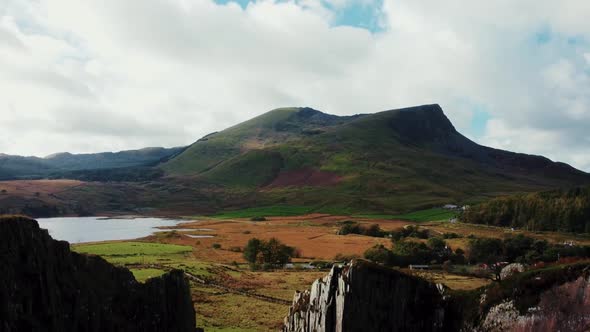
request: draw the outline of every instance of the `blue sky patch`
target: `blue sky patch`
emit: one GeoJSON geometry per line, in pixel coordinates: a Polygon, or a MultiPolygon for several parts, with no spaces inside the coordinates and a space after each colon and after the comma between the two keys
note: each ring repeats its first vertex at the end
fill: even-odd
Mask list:
{"type": "Polygon", "coordinates": [[[379,23],[380,13],[382,6],[382,0],[379,0],[369,3],[361,1],[351,1],[348,5],[343,8],[336,9],[325,3],[325,7],[332,10],[335,14],[335,19],[333,23],[334,26],[352,26],[366,29],[372,32],[377,32],[383,30],[379,23]]]}
{"type": "MultiPolygon", "coordinates": [[[[333,6],[325,0],[322,0],[322,5],[327,9],[333,12],[334,16],[333,26],[351,26],[366,29],[372,32],[377,32],[382,30],[379,21],[383,0],[375,0],[371,1],[361,0],[352,0],[343,7],[339,8],[333,6]]],[[[234,2],[238,4],[244,9],[252,2],[256,2],[253,0],[214,0],[216,3],[224,5],[230,2],[234,2]]],[[[280,2],[283,0],[279,0],[276,2],[280,2]]]]}
{"type": "Polygon", "coordinates": [[[548,26],[544,26],[536,32],[534,37],[537,44],[546,44],[552,40],[553,34],[550,27],[548,26]]]}
{"type": "Polygon", "coordinates": [[[224,5],[230,2],[234,2],[238,4],[244,9],[247,7],[248,3],[253,2],[255,1],[245,0],[214,0],[216,3],[224,5]]]}
{"type": "Polygon", "coordinates": [[[487,122],[491,119],[491,115],[482,107],[477,107],[472,110],[473,116],[471,122],[471,126],[470,130],[476,137],[480,137],[484,135],[486,131],[487,122]]]}

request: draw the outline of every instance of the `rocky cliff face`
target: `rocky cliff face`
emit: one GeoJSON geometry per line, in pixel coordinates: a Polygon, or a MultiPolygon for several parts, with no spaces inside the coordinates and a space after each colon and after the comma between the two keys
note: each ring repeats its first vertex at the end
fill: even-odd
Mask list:
{"type": "Polygon", "coordinates": [[[101,258],[72,253],[67,242],[53,240],[44,229],[40,229],[36,221],[21,217],[2,217],[0,221],[0,323],[0,331],[135,331],[195,331],[195,314],[190,295],[189,286],[181,271],[174,271],[159,278],[150,279],[144,284],[138,283],[128,270],[111,265],[101,258]]]}
{"type": "Polygon", "coordinates": [[[313,283],[311,290],[296,294],[288,315],[285,320],[284,332],[359,331],[456,331],[454,324],[456,320],[443,294],[444,288],[432,283],[363,261],[355,261],[346,267],[334,267],[327,276],[313,283]]]}
{"type": "Polygon", "coordinates": [[[547,268],[519,274],[485,288],[468,292],[452,292],[436,284],[390,269],[362,261],[354,261],[345,267],[334,267],[327,276],[314,282],[310,291],[297,292],[286,319],[283,332],[379,331],[453,331],[476,332],[524,331],[529,332],[570,331],[579,332],[590,331],[590,264],[585,262],[547,268]]]}

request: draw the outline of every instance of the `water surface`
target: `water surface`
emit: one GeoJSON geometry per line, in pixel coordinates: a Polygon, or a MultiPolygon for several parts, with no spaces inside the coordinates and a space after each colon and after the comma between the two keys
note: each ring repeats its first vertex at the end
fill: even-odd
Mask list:
{"type": "Polygon", "coordinates": [[[137,218],[124,218],[88,217],[62,217],[60,218],[43,218],[37,219],[41,228],[48,229],[50,235],[55,239],[67,241],[71,243],[93,242],[97,241],[120,240],[134,239],[144,237],[161,230],[154,227],[174,226],[187,220],[179,220],[147,217],[137,218]]]}

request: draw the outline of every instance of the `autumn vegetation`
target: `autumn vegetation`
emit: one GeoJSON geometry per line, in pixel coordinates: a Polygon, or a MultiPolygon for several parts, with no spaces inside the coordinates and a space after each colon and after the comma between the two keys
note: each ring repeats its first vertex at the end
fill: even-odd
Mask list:
{"type": "Polygon", "coordinates": [[[467,209],[461,216],[461,220],[468,223],[472,223],[524,229],[532,231],[556,231],[582,233],[590,233],[590,187],[568,189],[496,198],[467,209]]]}

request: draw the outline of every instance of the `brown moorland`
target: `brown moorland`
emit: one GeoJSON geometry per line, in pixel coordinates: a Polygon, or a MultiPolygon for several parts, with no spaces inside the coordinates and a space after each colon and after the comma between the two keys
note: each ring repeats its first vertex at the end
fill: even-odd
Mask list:
{"type": "MultiPolygon", "coordinates": [[[[353,219],[349,217],[320,214],[311,214],[302,216],[290,217],[272,217],[265,221],[251,221],[247,219],[239,219],[223,220],[209,219],[187,223],[174,228],[187,229],[195,229],[195,231],[183,231],[173,236],[160,237],[162,242],[177,244],[189,245],[195,248],[194,253],[196,258],[205,261],[223,263],[239,262],[243,261],[242,254],[236,248],[243,248],[250,238],[269,239],[273,237],[277,238],[286,244],[297,248],[301,256],[295,261],[324,260],[332,260],[337,254],[362,256],[367,249],[377,244],[389,246],[392,242],[387,238],[377,238],[351,234],[344,236],[336,234],[339,228],[339,222],[353,219]],[[191,238],[186,234],[212,236],[208,238],[191,238]],[[222,250],[214,249],[212,244],[220,244],[222,250]]],[[[387,230],[398,229],[411,222],[395,220],[370,220],[361,218],[354,220],[364,224],[379,224],[382,229],[387,230]]],[[[156,235],[148,239],[155,240],[156,235]]]]}

